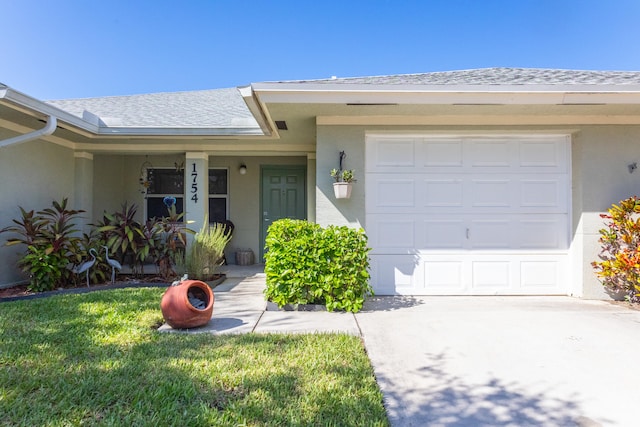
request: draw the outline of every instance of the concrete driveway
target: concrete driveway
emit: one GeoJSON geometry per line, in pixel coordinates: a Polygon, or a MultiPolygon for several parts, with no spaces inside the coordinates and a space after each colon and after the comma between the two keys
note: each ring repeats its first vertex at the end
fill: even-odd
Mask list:
{"type": "Polygon", "coordinates": [[[381,388],[392,426],[640,426],[638,409],[640,402],[640,312],[601,301],[588,301],[565,297],[380,297],[370,300],[356,317],[381,388]]]}

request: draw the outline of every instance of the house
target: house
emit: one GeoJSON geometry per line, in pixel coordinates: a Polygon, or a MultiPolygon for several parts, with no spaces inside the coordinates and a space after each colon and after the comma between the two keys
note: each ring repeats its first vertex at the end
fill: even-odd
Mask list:
{"type": "MultiPolygon", "coordinates": [[[[188,92],[49,101],[38,100],[0,84],[0,176],[1,182],[0,229],[18,215],[17,205],[36,210],[67,196],[75,208],[87,210],[84,227],[107,211],[115,211],[125,202],[138,204],[140,217],[152,217],[162,210],[162,197],[173,196],[196,230],[206,220],[230,219],[236,226],[229,251],[250,248],[261,258],[267,225],[281,217],[305,218],[323,225],[334,224],[365,228],[370,240],[372,285],[378,294],[475,295],[552,294],[607,298],[590,265],[597,257],[601,213],[620,200],[638,193],[640,173],[629,167],[640,160],[640,72],[492,68],[461,71],[356,78],[256,83],[246,87],[188,92]],[[344,167],[355,170],[357,180],[350,199],[335,199],[329,170],[338,167],[341,152],[345,152],[344,167]]],[[[23,280],[15,266],[16,248],[0,247],[0,287],[23,280]]]]}

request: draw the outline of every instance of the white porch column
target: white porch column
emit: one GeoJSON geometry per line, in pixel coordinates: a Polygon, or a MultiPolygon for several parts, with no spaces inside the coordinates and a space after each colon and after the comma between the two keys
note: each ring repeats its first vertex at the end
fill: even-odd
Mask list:
{"type": "Polygon", "coordinates": [[[316,222],[316,153],[308,153],[307,156],[307,218],[309,222],[316,222]]]}
{"type": "MultiPolygon", "coordinates": [[[[208,195],[209,191],[208,186],[208,159],[209,157],[207,153],[199,152],[187,152],[185,158],[185,202],[184,206],[185,210],[185,220],[187,227],[197,232],[202,228],[205,220],[208,216],[208,195]]],[[[189,241],[192,237],[189,233],[186,237],[189,241]]]]}
{"type": "Polygon", "coordinates": [[[93,195],[94,167],[93,154],[86,152],[74,152],[74,193],[72,209],[85,210],[86,212],[80,215],[78,219],[77,228],[80,232],[89,232],[88,225],[94,221],[93,212],[93,195]]]}

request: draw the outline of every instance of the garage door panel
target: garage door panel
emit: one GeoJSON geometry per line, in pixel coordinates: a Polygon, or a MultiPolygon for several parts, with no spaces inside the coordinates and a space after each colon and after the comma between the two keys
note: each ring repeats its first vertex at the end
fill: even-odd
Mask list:
{"type": "Polygon", "coordinates": [[[481,250],[482,249],[508,249],[513,247],[511,236],[512,221],[508,219],[475,219],[471,220],[467,233],[469,242],[469,249],[481,250]]]}
{"type": "Polygon", "coordinates": [[[537,168],[539,172],[544,172],[565,173],[567,170],[567,157],[566,142],[553,140],[551,141],[523,141],[519,142],[519,166],[524,169],[537,168]]]}
{"type": "Polygon", "coordinates": [[[507,260],[500,261],[494,260],[486,261],[472,261],[471,265],[472,273],[472,289],[480,290],[481,293],[490,292],[504,293],[509,289],[512,283],[511,273],[511,262],[507,260]]]}
{"type": "Polygon", "coordinates": [[[377,294],[382,295],[407,294],[422,293],[417,289],[423,289],[424,280],[423,269],[423,264],[416,255],[371,255],[370,259],[371,271],[371,284],[377,294]]]}
{"type": "Polygon", "coordinates": [[[464,205],[463,195],[464,195],[464,180],[459,178],[445,179],[435,179],[427,178],[422,181],[424,192],[422,199],[424,202],[423,206],[427,208],[462,208],[464,205]]]}
{"type": "Polygon", "coordinates": [[[482,179],[476,178],[471,180],[470,184],[471,190],[470,194],[471,198],[471,207],[475,208],[480,207],[484,208],[489,207],[508,208],[511,204],[511,181],[507,179],[482,179]]]}
{"type": "Polygon", "coordinates": [[[570,194],[568,136],[458,137],[377,136],[367,137],[366,182],[366,227],[372,249],[372,283],[376,292],[435,295],[474,294],[552,294],[565,293],[567,262],[566,251],[569,245],[569,208],[570,194]]]}
{"type": "Polygon", "coordinates": [[[404,179],[382,177],[377,180],[376,195],[374,202],[374,207],[378,207],[382,208],[387,207],[394,208],[398,207],[405,208],[414,208],[416,205],[415,183],[413,177],[408,177],[404,179]]]}
{"type": "Polygon", "coordinates": [[[467,163],[474,169],[487,167],[504,169],[513,167],[514,159],[511,141],[469,141],[468,148],[465,153],[467,158],[467,163]]]}
{"type": "Polygon", "coordinates": [[[369,214],[367,218],[367,231],[371,245],[374,251],[390,253],[391,249],[404,251],[414,249],[443,250],[456,249],[473,250],[516,249],[564,250],[568,248],[567,215],[551,214],[514,214],[497,218],[492,214],[464,215],[430,215],[424,219],[411,214],[369,214]]]}
{"type": "Polygon", "coordinates": [[[401,139],[403,140],[393,139],[379,139],[375,145],[367,154],[367,161],[366,165],[368,170],[405,170],[415,168],[416,150],[416,144],[413,138],[401,139]]]}
{"type": "Polygon", "coordinates": [[[566,190],[567,186],[566,177],[554,176],[545,176],[544,178],[536,177],[524,177],[520,179],[519,192],[520,207],[525,208],[538,209],[543,209],[548,212],[550,208],[555,208],[555,211],[565,212],[567,209],[567,194],[566,190]]]}
{"type": "Polygon", "coordinates": [[[518,248],[525,249],[568,249],[567,215],[548,215],[540,219],[531,215],[524,218],[519,218],[517,223],[514,228],[513,232],[517,234],[516,242],[518,242],[518,248]]]}
{"type": "Polygon", "coordinates": [[[387,252],[391,249],[402,250],[411,250],[417,246],[416,236],[417,236],[415,219],[411,218],[394,218],[390,216],[383,216],[375,219],[371,222],[371,227],[369,232],[371,237],[371,243],[373,247],[382,252],[387,252]]]}
{"type": "Polygon", "coordinates": [[[476,174],[450,174],[446,176],[439,174],[420,174],[416,173],[398,174],[389,174],[369,173],[367,177],[367,189],[366,207],[368,213],[394,213],[399,211],[417,213],[462,212],[473,208],[477,213],[565,213],[568,209],[568,181],[566,176],[556,174],[538,175],[492,175],[488,177],[476,174]]]}
{"type": "Polygon", "coordinates": [[[542,292],[555,289],[556,285],[561,279],[559,270],[560,266],[557,261],[550,261],[542,260],[540,261],[523,261],[521,264],[520,281],[522,290],[530,290],[534,293],[542,292]]]}
{"type": "Polygon", "coordinates": [[[427,249],[464,249],[467,243],[466,220],[460,219],[432,219],[423,221],[425,233],[424,243],[423,247],[427,249]]]}
{"type": "Polygon", "coordinates": [[[460,169],[464,166],[463,159],[463,144],[462,140],[430,140],[421,142],[419,151],[423,160],[419,163],[425,168],[443,168],[448,169],[455,168],[460,169]]]}
{"type": "Polygon", "coordinates": [[[465,267],[463,261],[452,261],[424,260],[425,288],[427,293],[452,294],[464,293],[465,287],[465,267]]]}
{"type": "Polygon", "coordinates": [[[566,293],[567,278],[566,273],[568,258],[565,254],[557,253],[541,254],[522,252],[514,254],[496,252],[480,254],[460,252],[441,253],[429,252],[416,252],[415,254],[399,255],[371,255],[372,284],[377,295],[504,295],[559,294],[566,293]]]}

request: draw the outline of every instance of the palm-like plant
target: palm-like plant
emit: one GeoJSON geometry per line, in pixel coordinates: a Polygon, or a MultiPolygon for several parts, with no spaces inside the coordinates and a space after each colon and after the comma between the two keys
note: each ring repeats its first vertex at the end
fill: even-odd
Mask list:
{"type": "Polygon", "coordinates": [[[102,223],[96,224],[98,232],[102,234],[102,238],[113,253],[115,257],[119,259],[120,263],[124,263],[126,255],[131,255],[131,266],[133,271],[136,275],[144,273],[143,268],[145,259],[149,256],[151,250],[153,239],[149,232],[145,236],[145,227],[136,218],[137,208],[135,204],[130,205],[123,203],[121,211],[112,214],[104,213],[102,223]]]}

